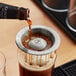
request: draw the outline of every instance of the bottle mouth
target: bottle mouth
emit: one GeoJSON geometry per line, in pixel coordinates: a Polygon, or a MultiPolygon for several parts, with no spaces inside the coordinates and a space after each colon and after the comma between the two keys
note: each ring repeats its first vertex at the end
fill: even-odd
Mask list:
{"type": "Polygon", "coordinates": [[[16,37],[16,43],[19,48],[20,49],[26,53],[33,55],[44,55],[49,54],[55,51],[57,51],[55,50],[59,47],[60,43],[60,38],[57,32],[56,32],[52,29],[48,27],[39,25],[34,25],[33,27],[33,24],[31,28],[33,33],[40,32],[52,39],[53,44],[52,47],[46,50],[40,51],[36,51],[29,49],[25,48],[22,43],[22,38],[23,40],[24,36],[28,36],[28,33],[29,27],[24,28],[20,31],[18,33],[16,37]]]}
{"type": "MultiPolygon", "coordinates": [[[[48,4],[46,4],[44,0],[41,0],[42,3],[44,7],[52,11],[54,11],[54,12],[65,12],[68,11],[67,6],[68,4],[67,4],[68,3],[67,0],[65,0],[64,6],[63,4],[61,5],[61,3],[55,4],[56,6],[54,7],[54,6],[51,6],[51,3],[50,6],[48,4]]],[[[49,2],[48,2],[49,3],[49,2]]],[[[63,2],[62,3],[63,3],[63,2]]]]}

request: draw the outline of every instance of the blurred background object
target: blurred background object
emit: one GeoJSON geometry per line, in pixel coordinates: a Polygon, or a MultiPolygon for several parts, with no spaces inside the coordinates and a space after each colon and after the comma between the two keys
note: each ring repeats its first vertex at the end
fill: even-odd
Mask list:
{"type": "Polygon", "coordinates": [[[67,19],[66,20],[67,25],[69,28],[71,30],[75,32],[76,32],[76,0],[70,0],[69,10],[67,19]]]}
{"type": "Polygon", "coordinates": [[[69,10],[66,8],[68,5],[68,0],[42,0],[43,5],[48,9],[52,11],[59,12],[64,12],[69,10]],[[63,6],[62,4],[63,2],[63,6]]]}

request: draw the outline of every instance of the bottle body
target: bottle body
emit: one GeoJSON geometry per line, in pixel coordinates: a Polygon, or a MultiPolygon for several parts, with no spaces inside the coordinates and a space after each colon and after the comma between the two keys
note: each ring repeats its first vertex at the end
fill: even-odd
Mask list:
{"type": "Polygon", "coordinates": [[[27,20],[29,18],[29,14],[30,10],[28,8],[18,7],[10,5],[4,4],[5,3],[0,3],[0,19],[14,19],[27,20]]]}

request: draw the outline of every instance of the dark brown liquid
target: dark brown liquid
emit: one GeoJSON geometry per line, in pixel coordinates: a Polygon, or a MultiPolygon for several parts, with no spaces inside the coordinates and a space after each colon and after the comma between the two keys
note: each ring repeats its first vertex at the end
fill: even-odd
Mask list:
{"type": "Polygon", "coordinates": [[[73,15],[69,17],[69,22],[72,27],[76,29],[76,14],[73,14],[73,15]]]}
{"type": "Polygon", "coordinates": [[[23,67],[19,64],[20,76],[53,76],[52,72],[53,74],[53,66],[50,68],[44,71],[37,71],[27,70],[27,69],[23,67]]]}
{"type": "MultiPolygon", "coordinates": [[[[51,39],[39,32],[37,33],[33,33],[35,34],[31,33],[31,40],[37,38],[43,38],[47,43],[47,45],[43,50],[47,49],[49,49],[53,44],[51,39]]],[[[29,36],[25,36],[23,39],[22,43],[24,46],[26,48],[34,50],[34,49],[28,46],[28,44],[30,40],[29,41],[29,36]]],[[[38,50],[38,51],[42,51],[42,50],[38,50]]]]}
{"type": "Polygon", "coordinates": [[[27,22],[29,25],[29,40],[31,40],[31,28],[32,22],[29,18],[29,20],[27,20],[27,22]]]}
{"type": "MultiPolygon", "coordinates": [[[[29,41],[36,38],[43,38],[47,43],[47,47],[46,45],[45,49],[42,49],[45,50],[49,48],[53,45],[52,40],[50,39],[46,36],[39,32],[38,33],[34,33],[34,34],[31,32],[31,28],[32,22],[29,18],[27,21],[27,22],[29,26],[29,32],[27,37],[26,35],[23,39],[22,43],[24,46],[26,48],[34,50],[34,49],[28,46],[29,41]]],[[[42,51],[43,50],[38,50],[38,51],[42,51]]]]}

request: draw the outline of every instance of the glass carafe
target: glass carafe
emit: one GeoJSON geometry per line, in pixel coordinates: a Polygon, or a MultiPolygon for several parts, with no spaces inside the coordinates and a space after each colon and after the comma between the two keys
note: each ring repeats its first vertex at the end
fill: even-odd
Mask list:
{"type": "Polygon", "coordinates": [[[71,31],[76,32],[76,0],[70,0],[69,11],[68,10],[68,15],[66,19],[67,26],[68,26],[71,31]]]}

